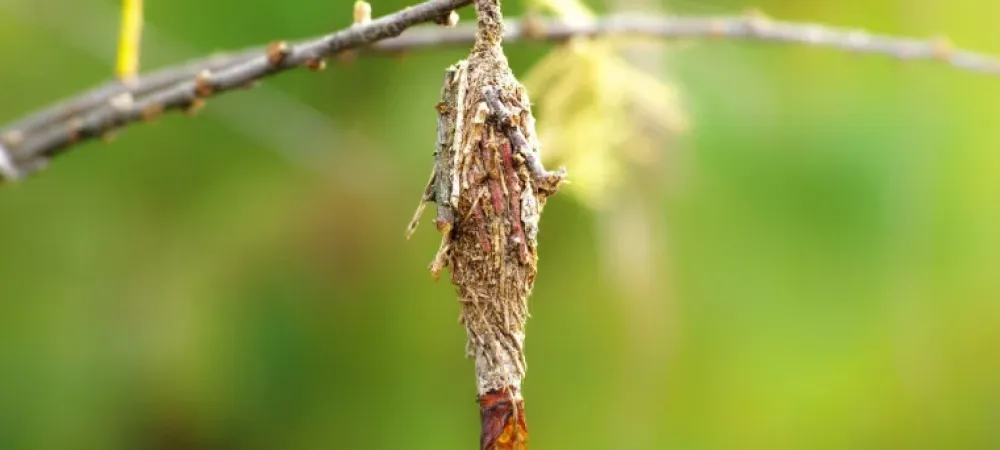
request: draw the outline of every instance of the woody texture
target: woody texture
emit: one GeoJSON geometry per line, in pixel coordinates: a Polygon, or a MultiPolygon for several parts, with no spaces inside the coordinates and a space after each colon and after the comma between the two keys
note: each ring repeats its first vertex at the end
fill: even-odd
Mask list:
{"type": "Polygon", "coordinates": [[[466,354],[475,360],[477,386],[482,424],[481,449],[526,449],[527,432],[521,388],[526,369],[525,352],[525,323],[528,316],[527,302],[537,274],[539,217],[547,198],[556,193],[565,171],[549,172],[542,165],[528,95],[511,71],[501,45],[504,29],[499,0],[480,0],[475,3],[479,26],[470,56],[447,69],[438,110],[438,137],[433,173],[410,229],[412,233],[426,201],[437,204],[436,228],[442,233],[442,243],[430,267],[435,279],[443,268],[449,268],[462,308],[460,320],[467,330],[466,354]]]}

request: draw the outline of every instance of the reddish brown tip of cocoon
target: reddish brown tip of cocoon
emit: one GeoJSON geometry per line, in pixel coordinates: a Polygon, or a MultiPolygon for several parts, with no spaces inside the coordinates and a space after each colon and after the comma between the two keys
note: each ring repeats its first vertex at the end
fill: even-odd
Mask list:
{"type": "Polygon", "coordinates": [[[481,439],[481,450],[527,450],[528,432],[524,413],[523,400],[518,397],[515,401],[517,391],[512,388],[499,391],[491,391],[479,398],[482,428],[481,439]]]}

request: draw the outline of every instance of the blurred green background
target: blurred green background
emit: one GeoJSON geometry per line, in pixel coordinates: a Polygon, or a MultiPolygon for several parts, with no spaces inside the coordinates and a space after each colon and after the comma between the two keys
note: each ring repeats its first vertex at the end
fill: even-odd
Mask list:
{"type": "MultiPolygon", "coordinates": [[[[568,193],[550,200],[542,223],[540,275],[532,298],[525,391],[533,449],[997,449],[1000,443],[1000,80],[929,63],[906,63],[821,49],[724,42],[669,45],[663,71],[681,92],[693,128],[663,145],[660,159],[639,169],[619,188],[627,206],[594,208],[568,193]]],[[[402,236],[429,173],[442,68],[464,56],[461,48],[335,63],[323,74],[298,71],[267,80],[260,89],[214,99],[197,120],[173,114],[152,125],[129,128],[114,143],[82,145],[25,183],[0,191],[0,449],[475,449],[479,432],[472,362],[463,358],[464,339],[452,286],[426,273],[439,239],[426,222],[409,243],[402,236]]],[[[115,0],[0,0],[0,122],[110,78],[119,2],[115,0]]],[[[351,1],[147,0],[143,66],[149,69],[211,52],[289,37],[307,36],[349,25],[351,1]]],[[[736,1],[652,0],[642,5],[680,12],[726,14],[756,5],[773,16],[922,37],[944,33],[963,46],[1000,54],[999,4],[993,0],[782,0],[736,1]]],[[[508,48],[514,71],[524,73],[552,48],[541,43],[508,48]]],[[[374,0],[375,15],[401,8],[406,0],[374,0]]],[[[591,2],[601,11],[630,5],[591,2]]],[[[508,16],[525,6],[508,0],[508,16]]]]}

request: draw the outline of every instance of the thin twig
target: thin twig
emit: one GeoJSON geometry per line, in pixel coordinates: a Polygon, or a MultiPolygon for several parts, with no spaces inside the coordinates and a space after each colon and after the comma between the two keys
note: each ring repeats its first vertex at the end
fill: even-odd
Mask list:
{"type": "MultiPolygon", "coordinates": [[[[939,60],[960,69],[1000,76],[1000,57],[988,54],[954,48],[946,38],[938,37],[927,39],[904,38],[870,33],[862,30],[836,28],[818,24],[774,21],[758,14],[749,14],[742,16],[706,17],[654,16],[628,13],[614,15],[588,22],[567,22],[553,19],[531,18],[507,21],[504,42],[509,44],[535,40],[550,42],[564,41],[576,37],[632,37],[666,39],[720,38],[828,47],[859,53],[879,54],[905,60],[939,60]]],[[[427,28],[415,29],[399,37],[379,42],[374,48],[381,51],[407,51],[430,47],[468,45],[474,41],[475,27],[470,25],[451,28],[427,28]]]]}
{"type": "MultiPolygon", "coordinates": [[[[359,137],[350,138],[322,112],[276,87],[262,84],[250,92],[226,102],[213,105],[204,112],[220,120],[220,124],[275,151],[296,167],[313,171],[320,171],[334,169],[330,164],[316,164],[318,160],[337,156],[333,152],[317,151],[317,145],[332,148],[342,147],[347,140],[354,141],[359,137]],[[272,126],[276,116],[283,119],[280,127],[272,126]]],[[[111,65],[116,63],[116,55],[108,51],[109,36],[93,37],[93,27],[113,28],[118,22],[120,11],[115,4],[102,5],[96,2],[75,13],[69,18],[62,12],[41,8],[0,7],[0,11],[12,13],[14,18],[28,22],[49,32],[101,62],[111,65]]],[[[159,61],[185,61],[200,53],[177,36],[146,22],[143,27],[143,53],[156,56],[159,61]]],[[[210,55],[197,58],[204,61],[215,60],[221,62],[213,71],[230,64],[222,64],[225,55],[210,55]]],[[[196,76],[199,70],[194,66],[187,76],[175,80],[196,76]]],[[[188,64],[170,64],[174,69],[188,64]]],[[[133,98],[140,98],[145,94],[133,94],[133,98]]],[[[229,59],[241,55],[228,55],[229,59]]],[[[119,83],[107,83],[113,87],[119,83]]],[[[150,73],[143,78],[150,79],[150,73]]]]}
{"type": "MultiPolygon", "coordinates": [[[[44,165],[48,157],[77,142],[102,135],[129,123],[154,116],[165,110],[186,108],[199,103],[205,94],[213,95],[247,85],[266,76],[303,65],[317,67],[324,58],[344,51],[363,48],[370,53],[395,53],[450,46],[466,46],[474,42],[475,25],[462,25],[454,28],[432,27],[414,29],[400,36],[404,29],[420,23],[438,20],[453,10],[470,4],[472,0],[432,0],[388,16],[329,35],[282,46],[258,47],[166,68],[141,77],[128,87],[117,81],[103,85],[77,97],[61,102],[0,128],[0,141],[9,151],[7,158],[20,174],[29,173],[44,165]],[[209,75],[200,82],[204,89],[196,93],[196,75],[207,70],[209,75]],[[133,101],[114,103],[113,99],[133,101]]],[[[859,30],[835,28],[817,24],[774,21],[758,14],[717,17],[686,17],[621,14],[584,22],[530,17],[506,22],[505,43],[516,43],[529,41],[558,42],[577,37],[625,37],[667,39],[701,38],[754,41],[827,47],[858,53],[879,54],[905,60],[936,60],[964,70],[1000,77],[1000,58],[987,54],[953,48],[946,38],[914,39],[874,34],[859,30]]]]}
{"type": "Polygon", "coordinates": [[[117,79],[91,89],[75,97],[67,99],[46,107],[0,128],[0,135],[4,136],[5,141],[20,141],[19,137],[25,137],[54,124],[66,121],[73,117],[86,113],[108,102],[113,98],[128,94],[135,98],[172,86],[192,78],[203,70],[216,71],[249,59],[252,55],[241,53],[236,54],[221,54],[199,59],[162,69],[146,75],[127,84],[117,79]]]}
{"type": "Polygon", "coordinates": [[[127,87],[124,92],[112,85],[99,88],[85,96],[84,104],[98,104],[85,113],[75,113],[78,104],[72,100],[60,103],[54,111],[45,110],[33,116],[32,124],[41,126],[28,130],[14,127],[4,127],[4,133],[0,138],[2,159],[10,162],[14,172],[24,175],[44,167],[49,157],[77,143],[106,135],[132,122],[154,119],[165,111],[178,109],[193,110],[201,106],[207,98],[223,92],[245,87],[266,76],[301,66],[315,67],[326,57],[399,35],[406,29],[418,24],[438,20],[455,9],[470,4],[472,0],[430,0],[363,24],[359,24],[343,30],[294,45],[281,41],[270,44],[263,51],[248,59],[240,59],[235,63],[216,70],[205,69],[176,83],[170,83],[142,98],[136,98],[127,87]],[[39,117],[52,120],[43,120],[38,125],[39,117]]]}

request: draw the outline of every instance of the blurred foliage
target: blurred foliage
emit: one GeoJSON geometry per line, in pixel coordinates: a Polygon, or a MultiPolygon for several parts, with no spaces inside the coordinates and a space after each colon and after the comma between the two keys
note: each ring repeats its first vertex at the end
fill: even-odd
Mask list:
{"type": "MultiPolygon", "coordinates": [[[[538,127],[539,139],[545,143],[545,157],[549,165],[562,164],[573,169],[572,181],[566,185],[565,192],[579,195],[589,206],[602,207],[613,200],[628,171],[628,162],[648,163],[657,159],[662,136],[680,133],[687,128],[687,121],[675,86],[633,67],[621,56],[614,42],[582,38],[570,40],[566,45],[554,49],[531,69],[523,82],[533,96],[532,100],[540,105],[536,113],[543,118],[538,127]]],[[[578,0],[534,0],[534,5],[543,12],[570,21],[590,21],[596,15],[578,0]]]]}
{"type": "MultiPolygon", "coordinates": [[[[527,407],[534,447],[544,449],[994,449],[1000,447],[1000,302],[1000,176],[999,81],[931,63],[911,64],[809,48],[716,42],[672,47],[669,63],[693,127],[674,152],[667,191],[652,212],[664,221],[665,244],[649,250],[668,262],[654,271],[670,282],[653,301],[677,328],[666,339],[631,341],[635,325],[594,244],[605,230],[595,226],[601,215],[570,196],[553,198],[543,220],[540,275],[533,298],[528,344],[527,407]],[[665,365],[665,375],[648,381],[644,369],[665,365]]],[[[462,358],[464,338],[451,285],[431,282],[426,269],[439,239],[425,227],[408,243],[401,237],[432,162],[436,102],[443,68],[465,54],[456,49],[335,64],[323,74],[291,73],[265,82],[262,90],[218,98],[197,119],[175,116],[124,132],[115,143],[82,145],[24,184],[0,190],[0,449],[327,449],[472,448],[478,436],[472,362],[462,358]]],[[[0,121],[112,77],[119,2],[114,0],[0,0],[0,54],[6,55],[0,121]]],[[[350,2],[303,0],[272,2],[148,0],[142,67],[151,68],[207,52],[341,28],[351,23],[350,2]]],[[[675,12],[729,13],[754,5],[778,17],[920,36],[945,32],[960,45],[1000,53],[999,4],[991,0],[930,1],[674,0],[664,6],[675,12]]],[[[508,49],[516,73],[526,73],[553,49],[534,43],[508,49]]],[[[413,2],[384,0],[373,3],[376,16],[413,2]]],[[[524,5],[509,1],[510,16],[524,5]]]]}
{"type": "Polygon", "coordinates": [[[546,146],[545,158],[552,166],[563,165],[575,169],[565,192],[576,195],[589,205],[598,208],[615,201],[616,189],[628,175],[628,162],[642,164],[660,159],[659,138],[684,132],[688,126],[676,87],[633,67],[618,54],[615,46],[608,42],[574,39],[564,47],[554,50],[532,69],[524,82],[538,105],[536,115],[546,118],[539,123],[539,138],[546,146]]]}

